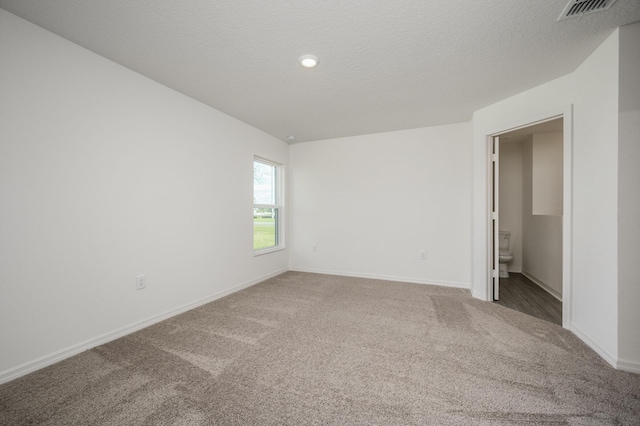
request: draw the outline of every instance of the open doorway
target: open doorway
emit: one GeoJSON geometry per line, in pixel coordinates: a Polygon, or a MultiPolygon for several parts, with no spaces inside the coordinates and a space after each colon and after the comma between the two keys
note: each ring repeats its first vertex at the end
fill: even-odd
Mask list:
{"type": "Polygon", "coordinates": [[[495,302],[560,325],[563,325],[564,276],[568,266],[564,262],[566,247],[563,243],[566,234],[563,228],[569,221],[564,219],[565,193],[570,186],[564,168],[571,158],[566,158],[565,134],[563,117],[556,117],[495,134],[491,140],[491,224],[490,228],[492,245],[491,267],[492,294],[495,302]]]}

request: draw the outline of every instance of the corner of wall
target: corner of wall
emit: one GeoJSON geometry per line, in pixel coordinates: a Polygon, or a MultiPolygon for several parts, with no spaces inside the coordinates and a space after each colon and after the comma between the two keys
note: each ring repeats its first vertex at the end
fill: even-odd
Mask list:
{"type": "Polygon", "coordinates": [[[640,214],[640,170],[640,145],[639,141],[640,129],[640,65],[640,22],[620,28],[619,80],[618,157],[618,272],[619,345],[620,368],[640,374],[640,334],[637,330],[640,326],[640,310],[638,304],[640,300],[640,264],[637,257],[640,252],[640,225],[638,221],[640,214]]]}

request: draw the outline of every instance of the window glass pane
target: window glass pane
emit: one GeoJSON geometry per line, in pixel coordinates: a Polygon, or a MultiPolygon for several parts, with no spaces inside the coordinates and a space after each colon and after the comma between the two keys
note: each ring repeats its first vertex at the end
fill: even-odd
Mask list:
{"type": "Polygon", "coordinates": [[[254,204],[276,204],[276,167],[258,161],[254,161],[254,204]]]}
{"type": "Polygon", "coordinates": [[[280,196],[279,192],[280,166],[267,160],[262,160],[256,157],[254,160],[254,209],[253,213],[254,225],[254,251],[258,251],[277,248],[280,246],[280,225],[279,208],[280,196]]]}
{"type": "Polygon", "coordinates": [[[278,208],[254,208],[254,250],[260,250],[278,245],[278,208]]]}

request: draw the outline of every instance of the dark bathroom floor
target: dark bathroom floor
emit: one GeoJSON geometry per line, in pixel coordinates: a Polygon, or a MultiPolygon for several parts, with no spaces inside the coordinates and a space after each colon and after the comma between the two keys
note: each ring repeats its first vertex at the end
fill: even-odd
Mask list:
{"type": "Polygon", "coordinates": [[[500,278],[500,300],[495,303],[527,314],[562,326],[562,303],[554,297],[523,275],[518,273],[510,273],[510,278],[506,279],[500,278]]]}

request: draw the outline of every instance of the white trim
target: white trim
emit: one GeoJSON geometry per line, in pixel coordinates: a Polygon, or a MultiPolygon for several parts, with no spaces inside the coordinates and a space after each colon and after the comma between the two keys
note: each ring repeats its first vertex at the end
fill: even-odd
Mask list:
{"type": "Polygon", "coordinates": [[[500,163],[499,165],[500,140],[499,136],[492,136],[490,155],[491,156],[489,168],[491,169],[491,187],[489,205],[490,215],[490,220],[488,225],[491,233],[490,241],[492,257],[492,261],[490,267],[492,275],[490,279],[493,288],[490,290],[492,294],[492,301],[499,301],[499,293],[500,279],[499,272],[500,268],[499,257],[499,235],[500,231],[499,210],[500,200],[499,196],[500,180],[500,163]]]}
{"type": "Polygon", "coordinates": [[[7,370],[0,372],[0,384],[6,383],[25,375],[36,371],[85,351],[127,335],[177,315],[211,302],[249,287],[285,272],[289,269],[282,269],[236,286],[196,301],[191,302],[165,312],[117,329],[112,331],[69,347],[49,354],[7,370]]]}
{"type": "Polygon", "coordinates": [[[617,357],[611,354],[592,339],[574,323],[570,323],[570,330],[572,332],[592,349],[601,357],[614,368],[617,368],[618,361],[617,357]]]}
{"type": "Polygon", "coordinates": [[[278,167],[282,166],[282,164],[268,159],[264,157],[257,155],[253,155],[254,161],[257,161],[264,164],[278,168],[278,167]]]}
{"type": "MultiPolygon", "coordinates": [[[[562,309],[563,327],[569,329],[572,319],[571,305],[572,301],[572,249],[573,163],[573,104],[568,104],[536,115],[480,132],[484,137],[485,160],[484,164],[486,180],[482,190],[486,201],[483,217],[488,214],[490,203],[490,188],[491,183],[489,166],[491,161],[489,147],[489,142],[493,136],[559,118],[563,118],[563,224],[563,305],[562,309]]],[[[473,291],[473,296],[482,300],[489,300],[492,293],[490,274],[491,268],[489,264],[492,257],[487,256],[485,265],[472,263],[473,291]],[[476,282],[481,276],[485,283],[476,282]]],[[[489,220],[483,220],[479,222],[473,222],[482,226],[478,233],[474,232],[473,238],[483,238],[479,241],[481,245],[484,238],[486,253],[490,253],[491,245],[489,238],[489,220]]],[[[472,243],[472,247],[477,245],[472,243]]]]}
{"type": "Polygon", "coordinates": [[[472,297],[479,299],[484,300],[486,295],[485,294],[484,292],[480,291],[474,291],[476,290],[472,291],[472,297]]]}
{"type": "Polygon", "coordinates": [[[253,252],[254,257],[259,256],[270,253],[280,251],[285,249],[286,248],[282,245],[276,245],[278,246],[273,246],[268,248],[257,250],[253,252]]]}
{"type": "Polygon", "coordinates": [[[621,370],[638,374],[640,374],[640,363],[639,363],[635,361],[624,360],[619,358],[616,364],[616,368],[620,370],[621,370]]]}
{"type": "Polygon", "coordinates": [[[290,271],[310,273],[320,274],[341,276],[371,279],[418,284],[441,286],[453,288],[470,289],[469,283],[454,282],[450,281],[429,280],[419,279],[408,277],[403,277],[383,275],[363,273],[356,273],[331,270],[326,270],[302,267],[289,267],[290,271]]]}
{"type": "Polygon", "coordinates": [[[562,231],[563,246],[562,251],[563,260],[562,281],[562,295],[563,304],[562,309],[563,327],[568,328],[570,323],[573,321],[572,314],[573,292],[572,294],[573,248],[573,181],[573,105],[568,105],[563,113],[563,208],[562,231]]]}
{"type": "Polygon", "coordinates": [[[523,269],[521,273],[535,284],[548,293],[561,302],[562,302],[562,295],[542,281],[534,276],[534,275],[523,269]]]}
{"type": "MultiPolygon", "coordinates": [[[[285,165],[254,155],[253,158],[253,163],[258,162],[275,168],[275,204],[258,204],[254,203],[252,211],[257,208],[266,208],[276,210],[275,219],[277,245],[263,249],[258,250],[254,250],[254,256],[258,256],[269,253],[285,249],[285,242],[286,234],[285,230],[286,224],[285,197],[285,165]]],[[[255,225],[255,219],[252,223],[252,239],[255,225]]],[[[256,190],[254,185],[253,191],[256,190]]]]}
{"type": "Polygon", "coordinates": [[[494,233],[492,232],[493,212],[494,181],[493,176],[493,169],[494,155],[493,151],[494,143],[493,136],[487,135],[485,139],[485,145],[486,185],[485,191],[486,215],[485,228],[486,248],[486,274],[485,283],[486,291],[484,300],[489,301],[493,301],[494,265],[493,253],[494,247],[494,233]]]}

